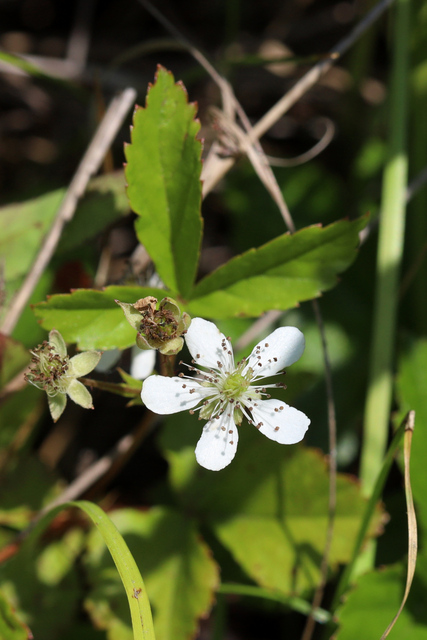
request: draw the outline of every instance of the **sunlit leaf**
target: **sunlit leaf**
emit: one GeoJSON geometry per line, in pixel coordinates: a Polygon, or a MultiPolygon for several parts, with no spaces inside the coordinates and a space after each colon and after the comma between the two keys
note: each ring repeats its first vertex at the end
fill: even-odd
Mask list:
{"type": "Polygon", "coordinates": [[[270,309],[286,309],[296,306],[299,302],[310,299],[333,287],[337,282],[337,275],[346,269],[354,260],[357,254],[358,233],[366,225],[367,217],[351,222],[343,220],[323,228],[318,226],[308,227],[292,235],[285,234],[256,249],[252,249],[241,255],[234,258],[200,281],[193,290],[188,308],[191,314],[222,318],[240,315],[256,316],[270,309]]]}
{"type": "MultiPolygon", "coordinates": [[[[191,446],[180,428],[179,435],[173,433],[172,420],[161,440],[171,467],[171,477],[184,508],[198,514],[214,531],[248,575],[261,586],[289,594],[302,593],[306,588],[314,586],[319,578],[319,567],[325,543],[328,513],[328,475],[325,463],[318,452],[298,446],[286,447],[269,441],[252,427],[243,425],[239,430],[240,438],[236,457],[229,467],[218,473],[205,471],[194,464],[194,449],[198,436],[194,437],[191,446]]],[[[349,476],[339,475],[337,489],[337,510],[330,561],[332,569],[349,560],[366,503],[361,497],[358,485],[349,476]]],[[[370,529],[371,535],[379,525],[380,514],[377,510],[370,529]]],[[[200,432],[200,423],[196,420],[190,432],[200,432]]]]}
{"type": "Polygon", "coordinates": [[[189,294],[197,269],[202,227],[200,212],[201,196],[201,142],[195,138],[201,125],[195,118],[197,105],[188,103],[187,93],[183,85],[175,82],[171,73],[159,66],[154,85],[150,86],[145,109],[137,107],[134,115],[131,144],[126,147],[127,166],[125,170],[129,197],[132,208],[139,216],[136,222],[136,230],[139,240],[146,248],[154,262],[160,276],[167,286],[185,296],[189,294]]]}
{"type": "Polygon", "coordinates": [[[127,348],[135,343],[136,333],[129,324],[122,310],[114,300],[132,303],[143,297],[151,295],[162,299],[167,292],[155,288],[141,287],[110,286],[101,291],[80,289],[68,294],[61,294],[52,296],[45,302],[35,305],[34,312],[37,318],[41,320],[41,325],[48,330],[54,328],[58,329],[68,343],[77,343],[79,350],[94,349],[107,350],[117,348],[127,348]]]}

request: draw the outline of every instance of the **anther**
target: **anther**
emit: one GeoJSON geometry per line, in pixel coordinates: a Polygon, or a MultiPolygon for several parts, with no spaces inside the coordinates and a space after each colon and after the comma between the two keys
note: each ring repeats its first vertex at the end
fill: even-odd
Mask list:
{"type": "Polygon", "coordinates": [[[279,430],[279,426],[276,426],[274,429],[275,433],[276,432],[279,430]]]}

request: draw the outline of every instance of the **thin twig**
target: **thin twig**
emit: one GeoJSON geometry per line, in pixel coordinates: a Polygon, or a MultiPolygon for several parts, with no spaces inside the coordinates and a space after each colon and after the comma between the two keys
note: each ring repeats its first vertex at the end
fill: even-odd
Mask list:
{"type": "Polygon", "coordinates": [[[43,243],[34,263],[15,298],[14,297],[0,331],[7,335],[11,334],[35,287],[44,271],[49,263],[61,236],[64,226],[72,219],[79,199],[83,194],[90,178],[99,168],[107,151],[115,137],[136,97],[136,91],[132,88],[128,88],[119,95],[113,99],[88,148],[72,180],[60,206],[53,224],[43,243]]]}
{"type": "Polygon", "coordinates": [[[119,441],[108,453],[98,460],[79,476],[55,499],[43,508],[32,521],[30,525],[16,536],[14,540],[1,550],[0,557],[0,564],[18,552],[22,544],[42,517],[51,510],[67,502],[75,500],[83,495],[97,483],[106,478],[111,479],[110,473],[117,473],[154,426],[159,417],[150,412],[146,412],[143,419],[131,434],[126,434],[119,441]]]}
{"type": "MultiPolygon", "coordinates": [[[[239,150],[246,153],[260,179],[278,206],[289,231],[294,232],[295,227],[275,176],[266,157],[261,145],[253,133],[251,124],[243,108],[237,99],[231,86],[225,78],[221,76],[200,50],[190,43],[173,24],[168,21],[148,0],[139,0],[140,3],[186,48],[208,73],[220,89],[224,108],[224,112],[217,110],[216,118],[221,121],[220,125],[224,133],[236,138],[239,150]],[[246,132],[235,123],[235,113],[237,113],[246,132]]],[[[209,184],[211,162],[215,162],[222,148],[220,144],[214,143],[205,162],[202,174],[203,188],[203,196],[209,184]]]]}
{"type": "MultiPolygon", "coordinates": [[[[331,51],[331,55],[328,59],[320,61],[299,80],[252,128],[250,135],[252,141],[252,136],[259,138],[267,132],[308,90],[314,86],[317,82],[332,66],[382,14],[395,0],[381,0],[356,26],[347,37],[341,40],[331,51]]],[[[236,161],[234,157],[221,158],[217,156],[208,166],[208,160],[205,161],[205,181],[202,195],[206,196],[232,167],[236,161]]]]}
{"type": "Polygon", "coordinates": [[[317,300],[313,300],[312,305],[321,336],[323,356],[325,368],[325,379],[327,395],[328,421],[329,445],[329,485],[328,508],[328,519],[325,544],[320,569],[320,579],[313,598],[311,610],[306,622],[301,640],[310,640],[312,636],[316,623],[316,619],[314,614],[322,601],[327,579],[330,553],[333,537],[336,509],[337,479],[336,415],[335,408],[331,366],[329,358],[328,349],[323,321],[319,305],[317,300]]]}
{"type": "Polygon", "coordinates": [[[119,465],[119,461],[123,459],[127,460],[129,456],[136,448],[154,426],[159,417],[154,414],[147,411],[139,424],[132,433],[127,434],[121,438],[115,446],[106,454],[91,465],[68,486],[62,493],[39,512],[37,516],[37,520],[50,510],[66,502],[74,500],[86,493],[93,485],[101,480],[110,471],[113,466],[119,465]]]}
{"type": "Polygon", "coordinates": [[[335,132],[335,126],[332,120],[325,117],[318,118],[325,124],[325,131],[320,140],[316,143],[307,151],[297,156],[289,158],[272,157],[268,155],[266,156],[270,166],[283,167],[294,167],[308,162],[316,157],[326,149],[333,139],[335,132]]]}

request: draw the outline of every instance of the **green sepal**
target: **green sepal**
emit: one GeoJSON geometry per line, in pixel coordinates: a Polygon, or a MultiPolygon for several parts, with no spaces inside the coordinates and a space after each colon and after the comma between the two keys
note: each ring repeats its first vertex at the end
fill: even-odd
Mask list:
{"type": "Polygon", "coordinates": [[[72,400],[77,404],[81,406],[86,409],[93,409],[93,404],[92,397],[88,390],[82,383],[75,379],[70,382],[67,391],[67,393],[72,400]]]}
{"type": "Polygon", "coordinates": [[[129,303],[125,303],[118,300],[114,300],[122,309],[125,315],[126,319],[132,327],[138,332],[140,328],[141,320],[141,312],[134,308],[134,304],[129,303]]]}
{"type": "Polygon", "coordinates": [[[52,329],[49,334],[49,342],[54,348],[57,353],[62,357],[67,356],[67,350],[65,342],[61,334],[56,329],[52,329]]]}
{"type": "Polygon", "coordinates": [[[87,352],[80,353],[72,357],[69,363],[70,370],[72,375],[77,378],[87,375],[90,372],[96,367],[99,362],[101,357],[101,353],[97,351],[85,351],[87,352]]]}
{"type": "Polygon", "coordinates": [[[54,396],[48,396],[48,404],[50,413],[52,418],[54,422],[58,422],[57,421],[64,411],[67,403],[67,398],[65,393],[59,393],[54,396]]]}

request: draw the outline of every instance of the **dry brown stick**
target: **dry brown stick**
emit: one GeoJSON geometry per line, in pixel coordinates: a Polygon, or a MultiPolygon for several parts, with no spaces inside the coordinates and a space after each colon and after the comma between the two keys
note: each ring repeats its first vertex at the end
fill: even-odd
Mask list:
{"type": "Polygon", "coordinates": [[[7,335],[11,334],[36,285],[50,261],[58,243],[65,225],[72,219],[79,199],[83,194],[90,178],[99,168],[107,151],[115,137],[126,115],[136,99],[136,91],[132,88],[127,88],[123,92],[113,99],[88,148],[78,167],[60,206],[52,226],[44,241],[35,261],[16,296],[11,303],[0,331],[7,335]]]}
{"type": "MultiPolygon", "coordinates": [[[[329,58],[321,61],[314,66],[253,126],[249,137],[254,136],[258,139],[267,132],[308,90],[314,86],[317,82],[332,66],[337,59],[341,57],[382,14],[395,0],[381,0],[356,26],[346,38],[342,39],[332,51],[329,58]]],[[[205,161],[203,178],[205,181],[203,191],[204,196],[211,191],[227,172],[231,169],[235,162],[234,157],[222,158],[215,155],[205,161]]]]}
{"type": "MultiPolygon", "coordinates": [[[[217,112],[217,118],[221,118],[221,125],[225,133],[237,138],[239,150],[246,153],[260,179],[276,203],[289,230],[293,232],[295,228],[289,211],[278,184],[259,141],[253,132],[251,124],[242,106],[237,99],[231,86],[225,78],[219,74],[202,52],[189,42],[171,22],[165,18],[162,13],[147,0],[138,0],[191,54],[207,72],[220,89],[224,108],[223,112],[217,112]],[[235,113],[237,113],[247,134],[235,123],[235,113]]],[[[203,191],[203,197],[209,191],[212,163],[215,163],[222,149],[221,145],[216,142],[212,145],[202,171],[203,191]]]]}
{"type": "Polygon", "coordinates": [[[40,511],[37,516],[37,520],[50,510],[66,502],[75,500],[85,493],[97,483],[117,465],[117,471],[122,467],[119,461],[128,459],[157,422],[158,417],[150,412],[146,412],[141,421],[132,433],[127,434],[121,438],[118,442],[110,451],[95,462],[82,473],[55,499],[40,511]]]}

